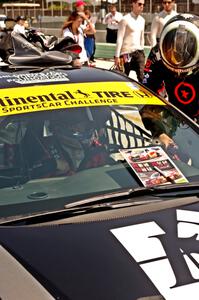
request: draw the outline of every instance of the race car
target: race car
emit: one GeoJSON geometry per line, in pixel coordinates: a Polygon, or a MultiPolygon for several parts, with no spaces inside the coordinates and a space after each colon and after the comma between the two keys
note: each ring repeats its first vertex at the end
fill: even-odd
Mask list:
{"type": "Polygon", "coordinates": [[[42,299],[84,300],[197,300],[199,292],[199,157],[197,152],[199,148],[199,126],[165,100],[159,97],[136,81],[117,71],[86,67],[75,67],[69,64],[61,64],[57,53],[51,53],[52,64],[48,55],[48,63],[40,61],[37,65],[28,64],[28,54],[24,65],[15,57],[12,64],[2,65],[0,72],[0,298],[12,300],[42,299]],[[166,147],[159,138],[160,129],[173,140],[173,147],[166,147]],[[150,180],[153,173],[166,180],[150,180]],[[139,153],[152,153],[143,160],[139,153]],[[136,156],[136,163],[131,159],[136,156]]]}

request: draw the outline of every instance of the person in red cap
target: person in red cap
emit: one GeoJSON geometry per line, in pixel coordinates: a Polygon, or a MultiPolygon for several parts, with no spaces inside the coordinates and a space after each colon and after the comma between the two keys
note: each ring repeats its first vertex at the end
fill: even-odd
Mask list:
{"type": "Polygon", "coordinates": [[[87,4],[84,2],[79,0],[79,1],[76,2],[75,7],[76,5],[76,10],[79,12],[84,12],[84,6],[87,4]]]}
{"type": "Polygon", "coordinates": [[[87,42],[89,41],[89,45],[91,40],[86,38],[87,35],[91,35],[93,40],[92,41],[92,54],[89,50],[89,56],[87,51],[87,54],[90,61],[91,65],[95,62],[94,59],[94,55],[96,47],[95,42],[95,36],[94,34],[96,33],[95,26],[92,21],[91,15],[91,13],[89,17],[87,13],[86,15],[86,11],[88,12],[88,10],[86,10],[85,12],[85,7],[86,3],[84,1],[78,0],[77,0],[75,6],[76,7],[75,10],[83,19],[83,23],[82,23],[81,27],[85,35],[85,44],[86,49],[88,46],[87,42]]]}

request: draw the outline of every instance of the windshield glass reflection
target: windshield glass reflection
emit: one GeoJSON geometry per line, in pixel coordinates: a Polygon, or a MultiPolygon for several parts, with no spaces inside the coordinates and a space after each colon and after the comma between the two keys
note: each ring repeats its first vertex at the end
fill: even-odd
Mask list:
{"type": "Polygon", "coordinates": [[[165,105],[158,106],[134,105],[112,106],[79,108],[33,113],[11,116],[1,119],[0,128],[0,192],[1,196],[0,205],[4,205],[45,201],[46,205],[53,201],[59,206],[60,200],[65,203],[72,201],[72,197],[84,198],[94,195],[118,190],[126,188],[133,188],[142,186],[142,182],[135,175],[131,167],[121,153],[121,149],[136,149],[141,147],[160,146],[179,169],[188,181],[197,181],[199,173],[199,159],[197,153],[199,146],[198,134],[180,117],[175,114],[165,105]],[[163,133],[172,140],[174,147],[161,141],[158,137],[163,133]]]}

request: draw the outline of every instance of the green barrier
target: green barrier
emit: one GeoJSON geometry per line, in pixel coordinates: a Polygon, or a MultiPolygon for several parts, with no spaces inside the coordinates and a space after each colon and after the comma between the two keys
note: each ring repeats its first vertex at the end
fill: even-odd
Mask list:
{"type": "MultiPolygon", "coordinates": [[[[100,59],[113,59],[115,54],[115,50],[116,44],[106,43],[96,43],[95,58],[100,59]]],[[[147,58],[150,51],[150,47],[149,46],[145,46],[144,49],[146,58],[147,58]]]]}
{"type": "Polygon", "coordinates": [[[98,58],[108,59],[112,59],[114,58],[115,50],[116,45],[115,44],[107,43],[96,43],[95,57],[98,58]]]}

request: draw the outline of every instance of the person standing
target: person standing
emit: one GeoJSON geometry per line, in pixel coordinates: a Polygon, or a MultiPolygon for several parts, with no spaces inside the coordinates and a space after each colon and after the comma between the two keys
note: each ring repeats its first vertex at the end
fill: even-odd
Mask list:
{"type": "Polygon", "coordinates": [[[121,20],[123,16],[120,12],[118,12],[115,5],[110,5],[109,10],[109,12],[105,17],[103,21],[103,23],[107,25],[106,31],[107,30],[106,38],[106,42],[109,43],[116,43],[117,39],[118,25],[121,20]]]}
{"type": "Polygon", "coordinates": [[[4,22],[5,24],[5,28],[1,31],[0,42],[0,59],[5,62],[7,63],[8,61],[9,56],[14,53],[13,44],[11,34],[13,30],[15,24],[15,20],[11,18],[6,18],[4,22]]]}
{"type": "Polygon", "coordinates": [[[26,19],[24,16],[18,16],[16,19],[16,24],[14,26],[13,31],[21,34],[26,35],[24,23],[25,23],[26,19]]]}
{"type": "Polygon", "coordinates": [[[84,34],[82,29],[81,26],[83,22],[83,18],[79,14],[77,11],[73,11],[66,21],[64,23],[62,27],[62,37],[71,37],[82,49],[82,50],[79,55],[81,64],[83,65],[88,63],[88,59],[84,45],[84,34]]]}
{"type": "Polygon", "coordinates": [[[75,4],[75,10],[78,12],[84,12],[86,3],[84,1],[78,0],[77,0],[75,4]]]}
{"type": "Polygon", "coordinates": [[[90,64],[92,64],[92,60],[91,59],[94,53],[95,45],[95,34],[96,32],[94,23],[92,22],[92,18],[90,10],[86,9],[84,13],[85,13],[85,17],[88,19],[84,21],[84,32],[85,34],[84,39],[84,43],[86,51],[90,64]]]}
{"type": "Polygon", "coordinates": [[[75,4],[75,11],[79,13],[83,18],[83,23],[81,26],[81,27],[86,34],[85,38],[85,46],[88,50],[88,45],[86,44],[91,44],[90,42],[94,43],[93,44],[93,50],[91,56],[90,53],[91,47],[88,54],[88,51],[87,53],[88,57],[91,63],[95,62],[94,61],[95,44],[95,35],[96,31],[95,29],[95,25],[92,19],[91,13],[86,14],[89,10],[87,9],[85,10],[86,3],[85,2],[81,0],[77,0],[75,4]],[[86,37],[86,36],[90,35],[91,40],[88,40],[86,37]],[[93,39],[94,37],[94,41],[90,41],[93,39]]]}
{"type": "Polygon", "coordinates": [[[64,23],[62,27],[62,36],[65,37],[70,37],[80,46],[82,50],[79,55],[81,64],[84,65],[88,65],[88,58],[85,47],[84,42],[85,36],[88,31],[90,34],[94,33],[94,28],[90,21],[87,17],[84,12],[78,12],[76,11],[77,10],[73,11],[69,17],[64,23]],[[85,21],[87,24],[85,28],[82,25],[85,21]]]}
{"type": "Polygon", "coordinates": [[[134,70],[136,73],[138,81],[142,82],[143,78],[144,68],[145,63],[144,44],[145,19],[140,15],[142,12],[145,4],[144,0],[132,0],[132,11],[123,17],[123,18],[119,24],[117,41],[115,53],[115,65],[119,68],[121,58],[123,60],[124,66],[124,71],[128,77],[131,70],[134,70]]]}
{"type": "Polygon", "coordinates": [[[151,26],[151,30],[150,39],[151,47],[154,47],[159,40],[160,34],[163,28],[167,21],[176,15],[177,15],[177,13],[174,8],[175,2],[175,0],[162,0],[163,10],[154,17],[151,26]]]}
{"type": "Polygon", "coordinates": [[[15,24],[15,20],[11,18],[6,18],[4,21],[5,26],[4,27],[1,31],[0,29],[0,39],[1,39],[8,34],[12,32],[15,24]]]}

